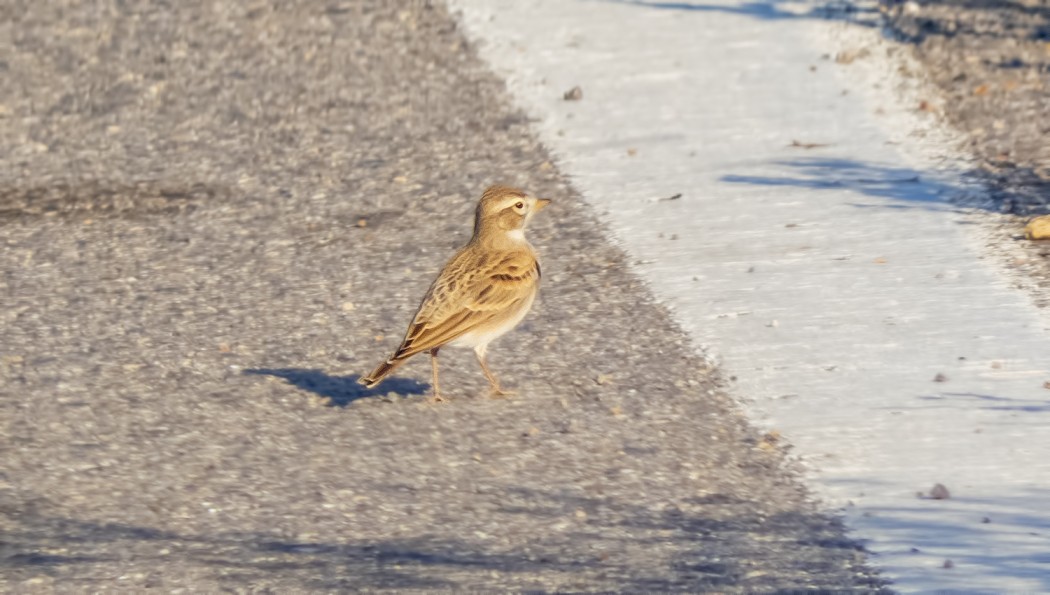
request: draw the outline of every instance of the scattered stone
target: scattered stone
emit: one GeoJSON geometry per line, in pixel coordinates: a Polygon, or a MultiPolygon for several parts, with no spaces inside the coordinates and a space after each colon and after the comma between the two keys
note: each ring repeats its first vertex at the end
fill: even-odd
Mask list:
{"type": "Polygon", "coordinates": [[[583,97],[583,92],[580,86],[574,86],[573,88],[567,91],[563,95],[563,99],[567,101],[580,101],[583,97]]]}
{"type": "Polygon", "coordinates": [[[846,50],[835,55],[835,63],[846,65],[850,64],[858,59],[866,57],[871,53],[867,48],[862,48],[858,50],[846,50]]]}
{"type": "Polygon", "coordinates": [[[937,483],[930,491],[929,497],[936,500],[950,499],[950,494],[947,488],[943,484],[937,483]]]}
{"type": "Polygon", "coordinates": [[[948,377],[942,373],[937,373],[933,380],[935,382],[939,382],[939,383],[948,381],[948,377]]]}

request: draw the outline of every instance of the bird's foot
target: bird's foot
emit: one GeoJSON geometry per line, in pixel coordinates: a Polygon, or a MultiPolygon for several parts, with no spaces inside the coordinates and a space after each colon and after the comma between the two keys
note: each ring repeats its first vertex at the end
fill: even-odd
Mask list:
{"type": "Polygon", "coordinates": [[[443,396],[439,394],[434,394],[426,398],[428,404],[436,404],[443,403],[447,402],[443,396]]]}
{"type": "Polygon", "coordinates": [[[489,398],[505,398],[514,396],[518,394],[517,391],[504,389],[497,385],[493,385],[489,393],[489,398]]]}

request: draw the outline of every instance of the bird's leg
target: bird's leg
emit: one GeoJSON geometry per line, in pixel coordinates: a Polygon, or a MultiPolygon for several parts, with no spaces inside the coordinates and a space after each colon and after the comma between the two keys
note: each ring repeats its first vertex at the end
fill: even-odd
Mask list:
{"type": "Polygon", "coordinates": [[[491,385],[491,389],[490,396],[494,397],[515,395],[515,392],[502,389],[497,378],[488,368],[485,358],[485,346],[479,346],[475,348],[475,354],[483,372],[491,385]]]}
{"type": "Polygon", "coordinates": [[[442,402],[445,400],[440,394],[439,383],[439,377],[437,356],[438,354],[439,348],[435,348],[430,350],[432,369],[432,382],[433,394],[428,400],[433,403],[442,402]]]}

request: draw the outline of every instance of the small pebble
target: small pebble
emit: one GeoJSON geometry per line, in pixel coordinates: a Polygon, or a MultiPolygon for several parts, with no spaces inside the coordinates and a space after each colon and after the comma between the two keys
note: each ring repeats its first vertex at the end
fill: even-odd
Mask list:
{"type": "Polygon", "coordinates": [[[563,99],[567,101],[577,101],[582,99],[583,93],[581,87],[576,86],[571,89],[567,91],[563,94],[563,99]]]}
{"type": "Polygon", "coordinates": [[[943,484],[937,483],[930,491],[930,498],[939,500],[946,499],[950,499],[950,494],[947,488],[943,484]]]}

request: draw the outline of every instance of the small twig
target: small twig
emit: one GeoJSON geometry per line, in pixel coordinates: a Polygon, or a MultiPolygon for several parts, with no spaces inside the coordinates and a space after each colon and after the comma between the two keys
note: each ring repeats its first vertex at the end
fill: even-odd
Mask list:
{"type": "Polygon", "coordinates": [[[807,143],[801,142],[797,140],[793,140],[788,147],[795,148],[810,149],[822,147],[831,146],[829,144],[821,143],[807,143]]]}

